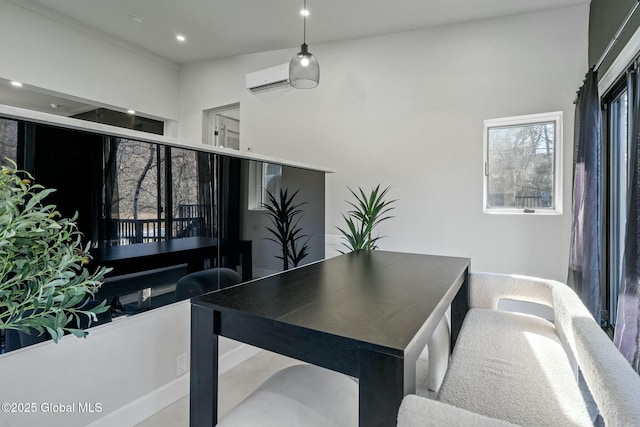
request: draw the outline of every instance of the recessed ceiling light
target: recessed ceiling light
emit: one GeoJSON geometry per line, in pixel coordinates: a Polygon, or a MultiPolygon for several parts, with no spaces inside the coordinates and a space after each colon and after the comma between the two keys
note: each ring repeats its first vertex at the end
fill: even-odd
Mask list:
{"type": "Polygon", "coordinates": [[[143,18],[137,15],[131,15],[131,20],[137,23],[141,23],[143,22],[143,18]]]}
{"type": "Polygon", "coordinates": [[[16,81],[11,81],[11,85],[15,87],[21,87],[24,85],[20,82],[16,81]]]}
{"type": "Polygon", "coordinates": [[[300,12],[301,15],[304,16],[309,16],[309,11],[306,9],[302,9],[300,12]]]}
{"type": "Polygon", "coordinates": [[[131,115],[133,115],[137,112],[134,110],[129,109],[128,111],[127,109],[127,113],[131,115]]]}
{"type": "Polygon", "coordinates": [[[52,109],[58,109],[60,106],[59,105],[55,103],[51,103],[50,105],[52,109]]]}
{"type": "Polygon", "coordinates": [[[181,34],[177,34],[176,36],[176,40],[180,42],[184,42],[186,41],[186,37],[185,36],[181,34]]]}

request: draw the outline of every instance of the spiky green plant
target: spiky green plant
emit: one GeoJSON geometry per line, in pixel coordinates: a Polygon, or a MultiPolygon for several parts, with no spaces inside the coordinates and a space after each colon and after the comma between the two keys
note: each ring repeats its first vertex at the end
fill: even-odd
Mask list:
{"type": "Polygon", "coordinates": [[[382,222],[393,217],[386,214],[395,208],[391,205],[397,200],[384,200],[390,188],[386,187],[381,192],[379,183],[367,196],[361,188],[358,188],[358,194],[350,188],[348,189],[355,198],[355,202],[346,201],[354,208],[342,216],[347,225],[346,229],[337,227],[342,234],[343,244],[349,251],[372,250],[377,249],[377,242],[384,236],[374,236],[374,229],[382,222]]]}
{"type": "Polygon", "coordinates": [[[61,218],[54,205],[44,205],[44,199],[55,190],[33,183],[33,177],[26,172],[17,170],[15,162],[8,160],[9,164],[0,167],[0,329],[12,329],[28,333],[49,333],[55,342],[67,332],[83,338],[87,334],[86,330],[67,327],[74,318],[79,325],[80,316],[87,316],[90,321],[97,321],[96,314],[104,312],[109,308],[103,303],[94,308],[83,310],[82,303],[89,297],[94,296],[104,276],[111,269],[101,268],[90,274],[85,265],[89,262],[88,245],[83,248],[80,234],[75,223],[76,216],[69,219],[61,218]]]}
{"type": "Polygon", "coordinates": [[[293,200],[300,190],[298,190],[289,196],[288,191],[280,189],[279,194],[276,196],[267,190],[269,203],[263,203],[263,207],[267,210],[272,226],[266,229],[275,237],[266,239],[279,244],[281,253],[275,257],[283,261],[283,270],[289,270],[290,263],[295,268],[308,254],[308,243],[310,236],[303,234],[299,222],[304,212],[299,208],[307,202],[297,203],[293,200]],[[300,246],[300,240],[306,237],[306,239],[300,246]]]}

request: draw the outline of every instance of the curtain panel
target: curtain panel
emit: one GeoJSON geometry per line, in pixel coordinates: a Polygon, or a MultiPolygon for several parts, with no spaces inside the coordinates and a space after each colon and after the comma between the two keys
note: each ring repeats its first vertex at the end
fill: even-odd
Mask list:
{"type": "Polygon", "coordinates": [[[597,83],[597,72],[592,69],[587,74],[583,85],[578,93],[578,98],[576,103],[573,170],[572,228],[571,235],[568,278],[567,282],[578,294],[597,322],[601,321],[601,282],[602,260],[601,254],[602,246],[602,185],[601,111],[597,83]]]}

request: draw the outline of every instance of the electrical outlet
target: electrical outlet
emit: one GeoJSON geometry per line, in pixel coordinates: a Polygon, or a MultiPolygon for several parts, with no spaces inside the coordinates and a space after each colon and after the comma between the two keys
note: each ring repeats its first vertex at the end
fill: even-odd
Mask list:
{"type": "Polygon", "coordinates": [[[187,353],[178,356],[176,360],[176,377],[179,377],[187,373],[188,369],[188,362],[187,353]]]}

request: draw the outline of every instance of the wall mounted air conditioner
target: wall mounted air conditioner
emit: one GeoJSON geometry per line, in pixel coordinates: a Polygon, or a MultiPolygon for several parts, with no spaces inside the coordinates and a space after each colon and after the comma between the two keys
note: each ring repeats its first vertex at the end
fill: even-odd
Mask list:
{"type": "Polygon", "coordinates": [[[277,66],[272,67],[246,74],[245,79],[247,89],[254,93],[270,89],[289,85],[289,63],[285,63],[277,66]]]}

